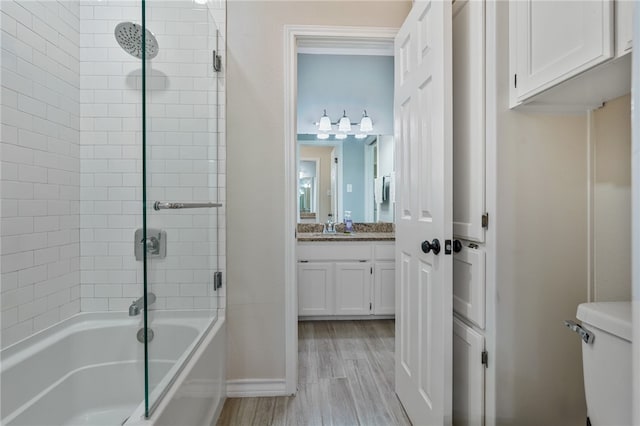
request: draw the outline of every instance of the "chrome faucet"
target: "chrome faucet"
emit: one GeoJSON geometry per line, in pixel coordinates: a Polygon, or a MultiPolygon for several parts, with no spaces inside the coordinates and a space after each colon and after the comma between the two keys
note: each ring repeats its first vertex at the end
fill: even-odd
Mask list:
{"type": "MultiPolygon", "coordinates": [[[[139,315],[140,311],[144,308],[144,299],[145,298],[141,297],[136,300],[132,301],[131,305],[129,307],[129,316],[134,316],[139,315]]],[[[156,297],[154,293],[148,292],[147,295],[147,302],[148,306],[152,305],[156,301],[156,297]]]]}

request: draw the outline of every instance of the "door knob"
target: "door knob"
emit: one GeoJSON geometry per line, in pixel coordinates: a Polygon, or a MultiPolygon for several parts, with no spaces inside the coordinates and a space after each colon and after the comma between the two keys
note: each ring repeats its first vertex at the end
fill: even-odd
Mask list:
{"type": "Polygon", "coordinates": [[[454,240],[453,245],[453,251],[456,253],[460,252],[462,249],[462,244],[460,240],[454,240]]]}
{"type": "Polygon", "coordinates": [[[438,255],[441,249],[439,240],[437,239],[433,239],[431,243],[427,240],[423,241],[421,245],[421,248],[424,253],[428,253],[432,250],[435,255],[438,255]]]}

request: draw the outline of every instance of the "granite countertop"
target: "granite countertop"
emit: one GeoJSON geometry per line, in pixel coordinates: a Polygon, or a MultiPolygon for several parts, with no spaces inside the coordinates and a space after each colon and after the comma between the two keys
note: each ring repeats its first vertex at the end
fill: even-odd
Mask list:
{"type": "Polygon", "coordinates": [[[317,241],[395,241],[394,223],[353,223],[354,232],[349,234],[344,233],[344,224],[336,224],[336,233],[332,234],[323,234],[323,224],[298,224],[297,231],[297,241],[317,241]]]}
{"type": "Polygon", "coordinates": [[[345,233],[325,234],[321,232],[306,232],[297,234],[297,240],[301,242],[307,242],[338,241],[342,242],[351,241],[395,241],[395,232],[366,232],[346,234],[345,233]]]}

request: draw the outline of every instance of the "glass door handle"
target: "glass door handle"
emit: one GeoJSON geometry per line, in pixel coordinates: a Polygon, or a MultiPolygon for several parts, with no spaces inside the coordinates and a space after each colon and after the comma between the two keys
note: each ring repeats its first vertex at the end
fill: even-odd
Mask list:
{"type": "Polygon", "coordinates": [[[213,208],[222,207],[222,203],[216,203],[210,202],[200,203],[178,202],[166,202],[156,201],[153,205],[154,210],[173,209],[179,209],[202,208],[213,208]]]}

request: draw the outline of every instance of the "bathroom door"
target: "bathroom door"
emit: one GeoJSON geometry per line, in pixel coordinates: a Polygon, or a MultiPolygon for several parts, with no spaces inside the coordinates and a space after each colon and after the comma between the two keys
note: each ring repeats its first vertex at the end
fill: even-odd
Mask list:
{"type": "Polygon", "coordinates": [[[452,419],[452,256],[446,253],[445,241],[452,236],[452,18],[451,1],[417,1],[395,39],[395,130],[397,143],[396,166],[398,180],[396,226],[396,391],[413,424],[428,425],[449,425],[452,419]]]}

